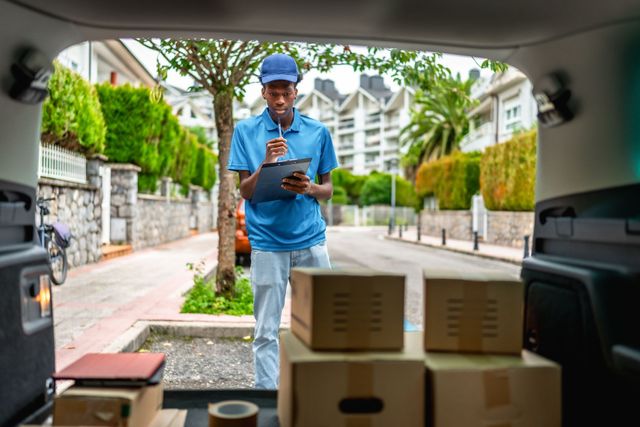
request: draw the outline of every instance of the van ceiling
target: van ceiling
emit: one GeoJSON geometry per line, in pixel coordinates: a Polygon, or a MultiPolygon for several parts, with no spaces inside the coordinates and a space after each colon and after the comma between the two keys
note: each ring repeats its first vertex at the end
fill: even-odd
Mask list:
{"type": "Polygon", "coordinates": [[[281,37],[294,36],[329,40],[340,39],[379,41],[484,48],[507,48],[533,44],[603,26],[640,18],[640,0],[589,1],[581,0],[481,0],[448,0],[440,2],[420,0],[328,0],[308,2],[287,0],[274,1],[238,0],[199,1],[195,0],[158,0],[148,1],[112,0],[103,2],[80,0],[12,0],[13,3],[21,4],[55,17],[88,27],[122,29],[178,30],[200,32],[257,34],[281,37]]]}

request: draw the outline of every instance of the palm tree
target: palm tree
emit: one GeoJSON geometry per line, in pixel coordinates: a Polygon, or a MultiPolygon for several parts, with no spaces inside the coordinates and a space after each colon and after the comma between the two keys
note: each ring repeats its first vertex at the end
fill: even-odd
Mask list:
{"type": "Polygon", "coordinates": [[[459,149],[459,144],[463,136],[468,132],[469,126],[468,110],[474,102],[469,95],[473,80],[460,81],[459,75],[455,78],[450,76],[439,80],[428,91],[416,90],[410,123],[401,131],[401,145],[408,148],[402,159],[402,164],[405,168],[408,177],[414,180],[417,168],[421,163],[447,155],[459,149]]]}

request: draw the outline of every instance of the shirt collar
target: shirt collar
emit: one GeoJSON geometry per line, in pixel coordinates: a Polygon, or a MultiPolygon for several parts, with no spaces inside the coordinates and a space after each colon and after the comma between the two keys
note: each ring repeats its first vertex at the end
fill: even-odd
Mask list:
{"type": "MultiPolygon", "coordinates": [[[[262,114],[263,121],[268,131],[277,130],[278,128],[277,122],[274,121],[270,115],[267,108],[265,108],[262,114]]],[[[289,130],[296,132],[299,132],[301,119],[298,109],[294,107],[293,110],[294,114],[294,118],[289,130]]]]}

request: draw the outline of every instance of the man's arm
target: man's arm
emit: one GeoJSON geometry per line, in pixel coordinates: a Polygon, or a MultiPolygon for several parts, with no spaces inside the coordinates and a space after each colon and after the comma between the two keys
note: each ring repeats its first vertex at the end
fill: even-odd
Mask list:
{"type": "Polygon", "coordinates": [[[251,175],[249,171],[245,170],[238,171],[240,178],[240,193],[242,197],[246,200],[250,200],[254,192],[255,188],[262,165],[251,175]]]}
{"type": "Polygon", "coordinates": [[[300,194],[306,194],[315,198],[318,200],[327,200],[331,198],[333,193],[333,187],[330,173],[319,175],[319,183],[317,184],[312,182],[306,174],[295,172],[293,175],[299,179],[283,179],[282,188],[300,194]]]}
{"type": "Polygon", "coordinates": [[[281,137],[268,141],[266,145],[266,153],[265,160],[252,175],[248,170],[242,170],[238,171],[240,176],[240,192],[242,197],[246,200],[250,200],[254,192],[258,177],[262,168],[262,164],[276,162],[278,159],[286,154],[287,150],[286,140],[281,137]]]}

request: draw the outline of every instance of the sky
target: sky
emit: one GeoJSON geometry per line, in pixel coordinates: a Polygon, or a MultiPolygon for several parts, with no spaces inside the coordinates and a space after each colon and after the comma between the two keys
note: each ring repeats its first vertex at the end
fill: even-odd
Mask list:
{"type": "MultiPolygon", "coordinates": [[[[348,66],[338,66],[328,73],[319,73],[313,70],[305,73],[304,78],[298,86],[299,94],[306,94],[312,91],[315,77],[334,80],[338,91],[344,94],[352,93],[359,85],[359,73],[354,71],[348,66]]],[[[478,64],[482,62],[482,58],[474,58],[463,56],[444,54],[442,61],[454,74],[459,73],[462,77],[466,77],[471,69],[480,68],[478,64]]],[[[124,39],[124,43],[152,74],[156,76],[156,65],[158,54],[154,51],[149,49],[130,39],[124,39]]],[[[175,72],[170,72],[167,81],[171,84],[185,89],[191,85],[191,79],[180,75],[175,72]]],[[[247,86],[245,100],[250,103],[260,96],[261,85],[257,82],[247,86]]],[[[385,82],[393,91],[399,87],[389,76],[383,76],[385,82]]],[[[490,75],[491,71],[484,69],[480,71],[482,75],[490,75]]]]}

